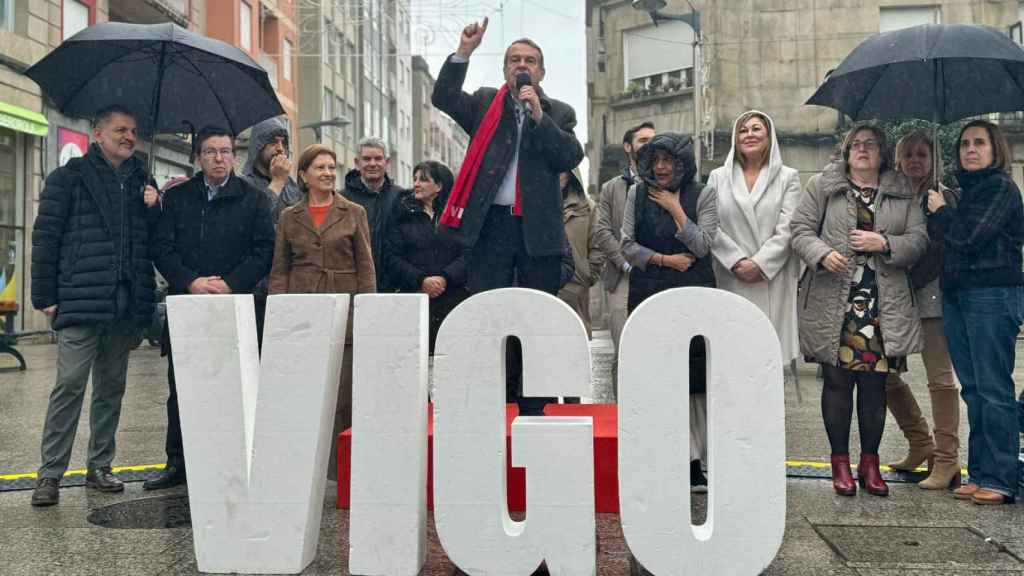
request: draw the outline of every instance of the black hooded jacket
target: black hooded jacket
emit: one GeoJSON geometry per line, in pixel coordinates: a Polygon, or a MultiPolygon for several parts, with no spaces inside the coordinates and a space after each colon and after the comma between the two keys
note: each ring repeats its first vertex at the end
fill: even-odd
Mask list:
{"type": "Polygon", "coordinates": [[[53,327],[58,330],[71,326],[113,322],[118,319],[117,284],[129,285],[132,301],[132,312],[140,325],[149,325],[154,307],[155,287],[153,267],[149,255],[150,242],[146,210],[141,191],[148,179],[141,161],[134,157],[127,159],[120,169],[122,182],[94,144],[84,157],[72,159],[49,175],[44,186],[32,235],[32,303],[37,310],[58,305],[53,327]]]}
{"type": "MultiPolygon", "coordinates": [[[[698,203],[702,191],[695,178],[696,166],[692,139],[688,136],[675,133],[663,133],[656,136],[638,151],[638,181],[636,185],[634,222],[636,242],[658,253],[666,254],[692,253],[687,246],[676,237],[677,226],[671,215],[648,197],[648,188],[657,185],[654,169],[655,152],[659,150],[667,152],[675,161],[674,179],[668,187],[668,192],[679,190],[679,202],[688,219],[694,222],[698,222],[698,203]]],[[[710,254],[699,258],[684,272],[661,266],[649,266],[644,269],[636,268],[631,272],[629,292],[629,310],[633,309],[648,297],[667,289],[688,286],[699,286],[712,287],[716,286],[710,254]]]]}
{"type": "Polygon", "coordinates": [[[283,209],[296,204],[303,198],[303,194],[295,180],[290,175],[279,195],[272,192],[269,188],[272,179],[258,170],[257,163],[264,147],[275,141],[277,137],[282,136],[286,139],[286,149],[290,140],[287,123],[283,117],[274,117],[263,121],[252,127],[250,131],[250,142],[247,160],[239,175],[249,182],[252,186],[265,192],[270,202],[275,226],[283,209]]]}

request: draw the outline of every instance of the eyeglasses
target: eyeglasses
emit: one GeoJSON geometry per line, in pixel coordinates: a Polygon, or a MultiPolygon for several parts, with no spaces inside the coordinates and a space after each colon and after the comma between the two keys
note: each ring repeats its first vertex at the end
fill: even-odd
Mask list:
{"type": "Polygon", "coordinates": [[[878,150],[879,146],[878,141],[874,140],[869,140],[861,141],[853,141],[850,146],[850,150],[856,150],[873,151],[878,150]]]}
{"type": "Polygon", "coordinates": [[[201,155],[205,158],[212,159],[219,156],[224,157],[229,157],[233,156],[233,150],[229,148],[217,149],[209,148],[201,151],[201,155]]]}

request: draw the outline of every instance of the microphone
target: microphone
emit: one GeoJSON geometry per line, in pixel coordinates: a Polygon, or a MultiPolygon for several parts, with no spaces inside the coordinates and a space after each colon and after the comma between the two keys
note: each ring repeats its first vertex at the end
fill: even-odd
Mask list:
{"type": "MultiPolygon", "coordinates": [[[[532,84],[532,80],[530,74],[527,72],[521,72],[516,75],[516,87],[517,91],[524,87],[532,84]]],[[[532,104],[529,102],[524,102],[525,107],[529,115],[532,115],[532,104]]]]}

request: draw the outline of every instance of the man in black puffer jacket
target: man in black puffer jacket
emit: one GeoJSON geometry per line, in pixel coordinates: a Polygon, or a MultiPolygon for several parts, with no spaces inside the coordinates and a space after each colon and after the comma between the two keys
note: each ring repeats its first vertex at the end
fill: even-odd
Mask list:
{"type": "Polygon", "coordinates": [[[91,400],[87,487],[107,492],[123,491],[123,484],[110,471],[125,384],[129,351],[141,340],[141,327],[149,324],[154,306],[154,274],[148,252],[147,205],[154,206],[157,197],[141,161],[133,156],[136,139],[136,120],[131,112],[116,106],[99,111],[92,125],[95,142],[84,157],[73,159],[46,178],[32,235],[32,305],[50,317],[58,334],[57,380],[48,405],[41,446],[42,462],[32,500],[34,507],[57,504],[59,482],[68,466],[89,373],[93,373],[93,392],[91,400]]]}
{"type": "MultiPolygon", "coordinates": [[[[270,272],[274,249],[275,237],[270,200],[267,194],[233,173],[234,136],[225,129],[209,127],[200,130],[195,139],[195,149],[202,170],[187,182],[173,188],[166,196],[155,239],[154,259],[158,269],[168,282],[170,294],[251,294],[259,282],[270,272]]],[[[169,396],[167,402],[168,423],[166,441],[167,464],[160,474],[144,483],[143,488],[147,490],[166,488],[186,482],[185,462],[169,334],[165,331],[163,352],[168,355],[169,396]]]]}

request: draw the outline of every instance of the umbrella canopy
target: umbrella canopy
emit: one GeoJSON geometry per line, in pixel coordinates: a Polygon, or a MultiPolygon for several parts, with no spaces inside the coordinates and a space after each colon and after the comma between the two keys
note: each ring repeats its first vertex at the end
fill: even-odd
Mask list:
{"type": "Polygon", "coordinates": [[[186,30],[174,24],[145,25],[109,22],[87,28],[67,40],[26,72],[40,87],[62,113],[76,117],[91,117],[97,110],[110,105],[120,105],[135,112],[141,135],[183,132],[183,121],[195,126],[218,125],[237,133],[265,119],[284,113],[264,69],[240,48],[186,30]]]}
{"type": "Polygon", "coordinates": [[[884,120],[917,118],[943,124],[967,117],[986,113],[1024,110],[1024,50],[998,29],[976,25],[923,25],[873,36],[862,43],[830,74],[807,103],[835,108],[855,120],[877,119],[884,120]]]}

